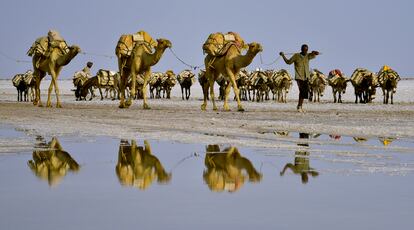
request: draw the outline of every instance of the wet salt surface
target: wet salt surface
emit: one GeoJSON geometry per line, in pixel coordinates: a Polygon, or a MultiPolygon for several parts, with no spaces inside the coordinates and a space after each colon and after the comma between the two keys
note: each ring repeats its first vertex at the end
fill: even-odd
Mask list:
{"type": "Polygon", "coordinates": [[[8,148],[7,154],[0,154],[0,229],[128,229],[132,228],[149,229],[209,229],[214,228],[249,229],[253,227],[287,229],[309,228],[314,229],[398,229],[410,227],[414,206],[414,150],[414,140],[402,139],[388,140],[387,146],[377,138],[356,141],[351,137],[337,137],[326,135],[303,134],[291,133],[286,136],[275,133],[266,133],[262,135],[277,135],[283,147],[276,149],[233,148],[221,145],[187,144],[149,140],[145,147],[144,140],[132,140],[122,141],[107,137],[90,138],[86,140],[75,137],[37,137],[32,133],[17,131],[8,126],[0,126],[0,145],[25,143],[32,148],[8,148]]]}

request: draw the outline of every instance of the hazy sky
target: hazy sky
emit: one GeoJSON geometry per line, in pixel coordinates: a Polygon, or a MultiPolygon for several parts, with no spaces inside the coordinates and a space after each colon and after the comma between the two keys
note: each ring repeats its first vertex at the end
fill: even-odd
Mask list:
{"type": "MultiPolygon", "coordinates": [[[[376,72],[383,64],[388,64],[403,76],[414,76],[414,66],[409,55],[414,51],[411,44],[414,39],[413,20],[414,1],[406,0],[353,0],[341,1],[337,0],[257,1],[226,1],[222,0],[194,1],[175,0],[141,1],[133,0],[129,1],[75,0],[68,1],[50,0],[1,0],[0,5],[0,78],[11,78],[14,74],[24,72],[32,67],[30,63],[17,63],[6,58],[3,54],[22,60],[32,60],[25,54],[36,38],[46,35],[49,29],[57,29],[69,44],[78,44],[84,52],[114,55],[115,46],[121,34],[145,30],[155,38],[167,38],[172,42],[174,51],[183,59],[192,65],[199,65],[203,63],[202,44],[211,32],[237,31],[247,42],[257,41],[265,47],[262,54],[265,64],[277,59],[279,51],[291,52],[298,51],[302,43],[308,43],[311,50],[317,50],[324,53],[311,63],[311,68],[317,68],[324,72],[337,68],[341,69],[349,76],[356,67],[364,67],[376,72]]],[[[117,70],[117,60],[103,57],[89,56],[80,54],[62,71],[60,79],[71,78],[74,72],[83,68],[86,62],[94,61],[93,74],[100,68],[117,70]]],[[[152,71],[164,71],[170,68],[177,72],[186,68],[167,50],[158,64],[154,67],[152,71]]],[[[293,66],[286,66],[280,59],[272,68],[287,68],[292,72],[293,66]]],[[[259,67],[268,68],[260,65],[260,59],[258,55],[248,69],[259,67]]]]}

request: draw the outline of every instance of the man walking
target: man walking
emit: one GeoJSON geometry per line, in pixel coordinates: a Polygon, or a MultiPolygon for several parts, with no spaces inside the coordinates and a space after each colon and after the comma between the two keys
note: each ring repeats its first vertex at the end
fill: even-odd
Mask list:
{"type": "Polygon", "coordinates": [[[299,90],[299,99],[297,107],[298,112],[304,112],[302,106],[304,99],[308,99],[309,93],[309,82],[310,76],[309,65],[309,61],[319,55],[319,51],[313,51],[308,54],[308,45],[303,44],[301,48],[301,53],[296,53],[288,60],[282,51],[280,54],[283,58],[286,64],[290,65],[294,62],[295,72],[295,79],[297,83],[299,90]]]}

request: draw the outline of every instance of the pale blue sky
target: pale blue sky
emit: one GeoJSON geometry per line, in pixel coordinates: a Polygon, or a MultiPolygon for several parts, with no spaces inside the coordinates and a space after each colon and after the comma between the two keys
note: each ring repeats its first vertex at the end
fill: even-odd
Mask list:
{"type": "MultiPolygon", "coordinates": [[[[200,1],[169,0],[147,1],[125,1],[73,0],[69,1],[47,0],[26,1],[20,0],[1,0],[0,5],[0,23],[1,27],[0,52],[17,59],[30,60],[26,52],[36,38],[47,34],[48,29],[57,29],[69,44],[77,44],[86,52],[114,55],[114,51],[118,38],[122,34],[145,30],[155,38],[163,37],[170,40],[176,53],[187,62],[193,65],[203,64],[202,44],[210,33],[220,31],[236,31],[248,42],[256,41],[264,46],[263,61],[269,63],[278,57],[279,51],[291,52],[298,51],[302,43],[308,43],[311,50],[320,50],[323,54],[311,63],[311,68],[317,68],[324,72],[337,68],[342,69],[349,76],[356,67],[364,67],[377,72],[383,64],[388,64],[403,76],[414,76],[414,68],[409,55],[414,51],[410,43],[414,40],[413,17],[414,1],[406,0],[387,1],[383,0],[355,0],[341,1],[337,0],[257,1],[224,1],[220,0],[200,1]]],[[[94,61],[93,74],[100,68],[117,70],[117,59],[79,55],[61,73],[60,79],[70,78],[75,71],[83,68],[88,60],[94,61]]],[[[31,68],[31,64],[14,62],[0,55],[0,78],[7,78],[31,68]]],[[[176,72],[186,68],[167,50],[160,62],[154,67],[152,71],[164,71],[171,68],[176,72]]],[[[286,66],[280,59],[272,68],[287,68],[292,71],[292,66],[286,66]]],[[[260,65],[260,59],[258,55],[249,68],[264,67],[260,65]]]]}

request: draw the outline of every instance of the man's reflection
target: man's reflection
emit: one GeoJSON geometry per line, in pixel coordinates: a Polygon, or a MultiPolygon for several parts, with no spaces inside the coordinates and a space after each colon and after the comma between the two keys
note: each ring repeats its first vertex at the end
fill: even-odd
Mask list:
{"type": "Polygon", "coordinates": [[[156,156],[152,155],[151,148],[148,141],[145,140],[144,143],[145,148],[141,146],[137,146],[136,141],[132,139],[131,144],[126,140],[121,140],[118,157],[118,162],[116,166],[116,173],[121,184],[125,186],[131,186],[136,187],[142,190],[147,189],[153,182],[156,179],[158,183],[168,183],[171,179],[171,174],[167,173],[161,163],[156,156]]]}
{"type": "Polygon", "coordinates": [[[259,182],[263,176],[254,167],[252,163],[246,158],[241,155],[236,147],[229,147],[220,152],[220,147],[217,145],[208,145],[206,148],[205,165],[207,169],[203,171],[203,177],[210,190],[217,192],[225,191],[234,192],[240,189],[243,185],[247,177],[250,182],[259,182]]]}
{"type": "Polygon", "coordinates": [[[37,137],[37,143],[33,152],[33,160],[28,160],[28,165],[34,174],[40,178],[47,181],[50,186],[54,186],[60,183],[65,176],[67,171],[71,171],[75,172],[79,170],[80,167],[78,163],[71,157],[69,153],[63,150],[57,138],[53,137],[51,141],[48,143],[41,137],[37,137]]]}
{"type": "MultiPolygon", "coordinates": [[[[287,169],[291,169],[293,173],[301,176],[302,183],[305,184],[307,183],[309,179],[309,174],[313,177],[315,177],[319,175],[319,173],[314,169],[309,166],[309,152],[305,150],[310,145],[306,142],[301,142],[297,145],[302,147],[303,149],[295,151],[295,157],[294,164],[289,163],[284,166],[283,170],[279,173],[282,177],[285,173],[287,169]]],[[[300,133],[299,136],[300,139],[309,139],[309,134],[305,133],[300,133]]]]}

